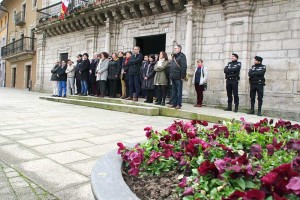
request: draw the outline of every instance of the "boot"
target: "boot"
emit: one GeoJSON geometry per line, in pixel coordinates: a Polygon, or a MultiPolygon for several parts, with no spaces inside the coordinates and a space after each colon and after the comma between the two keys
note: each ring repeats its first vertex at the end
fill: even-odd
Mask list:
{"type": "Polygon", "coordinates": [[[258,111],[257,114],[258,116],[262,116],[261,111],[261,107],[258,107],[258,111]]]}
{"type": "Polygon", "coordinates": [[[254,114],[255,112],[254,107],[251,106],[251,108],[247,114],[254,114]]]}
{"type": "Polygon", "coordinates": [[[162,99],[161,106],[165,106],[165,99],[162,99]]]}
{"type": "Polygon", "coordinates": [[[234,112],[238,112],[238,104],[235,104],[234,112]]]}
{"type": "Polygon", "coordinates": [[[223,110],[225,111],[232,111],[232,104],[228,104],[228,107],[223,110]]]}

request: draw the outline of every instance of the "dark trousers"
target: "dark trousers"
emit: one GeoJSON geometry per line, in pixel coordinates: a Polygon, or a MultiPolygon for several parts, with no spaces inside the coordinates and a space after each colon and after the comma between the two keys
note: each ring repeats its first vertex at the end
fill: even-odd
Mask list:
{"type": "Polygon", "coordinates": [[[125,81],[126,93],[126,98],[129,97],[129,78],[125,78],[124,81],[125,81]]]}
{"type": "Polygon", "coordinates": [[[172,79],[172,103],[174,107],[179,106],[181,107],[182,105],[182,93],[183,85],[182,80],[178,80],[172,79]]]}
{"type": "Polygon", "coordinates": [[[106,88],[106,81],[102,80],[98,81],[97,82],[97,88],[98,92],[97,90],[98,96],[99,94],[102,98],[103,97],[105,96],[106,88]]]}
{"type": "Polygon", "coordinates": [[[146,101],[149,103],[153,103],[153,101],[154,89],[147,89],[147,97],[146,101]]]}
{"type": "Polygon", "coordinates": [[[157,85],[157,95],[158,101],[159,103],[164,102],[165,102],[166,95],[167,91],[167,86],[165,85],[157,85]]]}
{"type": "Polygon", "coordinates": [[[92,94],[92,84],[89,78],[87,80],[87,90],[89,95],[92,94]]]}
{"type": "Polygon", "coordinates": [[[197,95],[197,105],[202,105],[203,101],[203,96],[204,86],[202,85],[197,84],[199,83],[195,83],[195,88],[197,95]]]}
{"type": "Polygon", "coordinates": [[[76,87],[77,91],[76,92],[77,94],[81,93],[81,83],[80,78],[76,78],[76,87]]]}
{"type": "Polygon", "coordinates": [[[135,88],[135,99],[136,98],[138,98],[140,93],[140,76],[138,75],[129,75],[129,95],[130,97],[134,97],[133,95],[134,91],[135,88]]]}
{"type": "Polygon", "coordinates": [[[97,86],[96,81],[92,81],[94,82],[91,82],[91,86],[90,93],[88,94],[93,94],[93,95],[97,94],[97,86]]]}
{"type": "Polygon", "coordinates": [[[228,100],[228,105],[231,105],[233,101],[233,99],[232,94],[234,97],[234,103],[235,105],[239,105],[238,87],[238,80],[227,80],[226,85],[227,94],[228,100]]]}
{"type": "Polygon", "coordinates": [[[254,108],[255,102],[256,92],[258,96],[258,107],[261,108],[263,101],[264,86],[261,84],[252,84],[250,87],[250,92],[251,104],[251,108],[254,108]]]}
{"type": "Polygon", "coordinates": [[[109,84],[110,92],[109,96],[115,98],[116,97],[117,89],[117,81],[119,80],[113,79],[109,79],[109,84]]]}

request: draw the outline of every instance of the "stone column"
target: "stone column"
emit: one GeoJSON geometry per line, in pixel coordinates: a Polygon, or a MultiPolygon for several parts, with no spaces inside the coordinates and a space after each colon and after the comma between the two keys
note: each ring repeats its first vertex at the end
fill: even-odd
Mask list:
{"type": "Polygon", "coordinates": [[[107,19],[106,24],[106,28],[105,43],[105,51],[110,54],[111,39],[110,26],[110,21],[111,20],[107,19]]]}
{"type": "Polygon", "coordinates": [[[193,36],[193,5],[192,3],[188,3],[185,7],[186,7],[186,20],[187,24],[186,31],[186,36],[185,47],[184,51],[186,55],[187,60],[187,64],[188,68],[190,68],[192,64],[192,46],[193,40],[192,42],[193,36]]]}

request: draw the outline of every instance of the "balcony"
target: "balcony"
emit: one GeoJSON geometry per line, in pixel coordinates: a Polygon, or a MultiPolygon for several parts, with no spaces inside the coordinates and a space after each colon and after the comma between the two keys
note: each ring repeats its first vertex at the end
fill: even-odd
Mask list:
{"type": "Polygon", "coordinates": [[[60,35],[82,30],[88,27],[99,26],[106,26],[108,21],[115,22],[119,22],[130,19],[138,18],[147,22],[142,24],[153,23],[153,16],[159,14],[171,12],[183,11],[188,0],[137,0],[84,0],[86,1],[78,0],[73,0],[73,4],[68,5],[69,11],[63,18],[60,13],[61,7],[61,2],[49,6],[41,9],[37,10],[38,13],[36,31],[43,32],[49,37],[60,35]]]}
{"type": "Polygon", "coordinates": [[[20,12],[15,15],[15,25],[17,26],[21,26],[25,25],[26,21],[25,23],[25,12],[23,11],[20,12]]]}
{"type": "Polygon", "coordinates": [[[35,54],[35,38],[26,37],[22,37],[22,38],[11,43],[3,47],[2,46],[1,53],[2,59],[6,60],[10,62],[15,62],[19,61],[33,58],[33,57],[35,54]]]}

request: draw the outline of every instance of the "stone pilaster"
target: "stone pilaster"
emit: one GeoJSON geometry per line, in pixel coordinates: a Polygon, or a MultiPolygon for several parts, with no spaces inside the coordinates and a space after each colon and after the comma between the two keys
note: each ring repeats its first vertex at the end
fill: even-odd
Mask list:
{"type": "Polygon", "coordinates": [[[106,27],[105,42],[105,51],[108,53],[110,53],[111,45],[111,34],[110,25],[110,21],[111,20],[107,19],[106,23],[106,27]]]}

